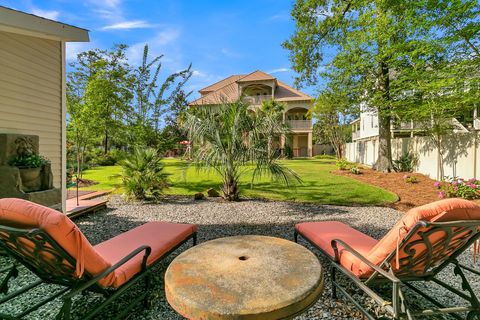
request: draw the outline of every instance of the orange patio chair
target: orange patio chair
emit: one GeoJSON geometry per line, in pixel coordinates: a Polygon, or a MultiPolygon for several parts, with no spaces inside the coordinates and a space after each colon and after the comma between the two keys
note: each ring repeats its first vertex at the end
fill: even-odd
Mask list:
{"type": "Polygon", "coordinates": [[[36,274],[40,280],[0,298],[0,305],[43,283],[63,285],[63,289],[30,306],[20,313],[14,315],[0,314],[0,319],[19,319],[57,297],[62,296],[63,305],[56,319],[70,319],[73,297],[88,291],[102,293],[106,299],[99,305],[91,309],[82,319],[91,319],[135,284],[141,281],[147,288],[130,300],[128,305],[122,307],[122,312],[115,318],[122,319],[135,306],[143,301],[147,304],[153,266],[188,240],[192,239],[195,246],[197,229],[195,225],[163,222],[149,222],[96,245],[92,246],[79,229],[67,216],[55,210],[20,199],[7,198],[0,200],[0,247],[19,262],[36,274]]]}
{"type": "Polygon", "coordinates": [[[448,313],[459,319],[465,319],[460,316],[465,315],[467,320],[480,319],[480,303],[474,290],[464,272],[468,271],[475,277],[480,276],[480,272],[458,262],[457,257],[474,244],[480,238],[480,207],[470,201],[459,199],[446,199],[412,209],[379,241],[340,222],[333,221],[300,223],[296,225],[294,237],[296,242],[299,235],[321,251],[331,262],[332,297],[336,299],[337,289],[348,299],[369,319],[377,319],[346,291],[337,280],[337,271],[349,278],[353,283],[384,308],[393,319],[408,319],[421,318],[437,314],[448,313]],[[412,282],[433,282],[466,301],[463,306],[446,306],[417,287],[412,282]],[[435,307],[421,310],[414,306],[404,292],[405,287],[427,299],[435,307]],[[453,272],[460,286],[452,286],[439,279],[436,275],[450,265],[453,266],[453,272]],[[391,298],[387,299],[379,295],[377,283],[390,283],[392,289],[391,298]]]}

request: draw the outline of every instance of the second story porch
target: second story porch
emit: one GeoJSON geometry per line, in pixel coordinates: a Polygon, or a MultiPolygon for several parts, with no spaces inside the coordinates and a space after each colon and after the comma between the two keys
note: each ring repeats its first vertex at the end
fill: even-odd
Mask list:
{"type": "Polygon", "coordinates": [[[300,107],[296,107],[287,110],[284,114],[284,120],[286,124],[288,124],[292,131],[309,131],[313,129],[312,121],[308,114],[308,109],[300,107]]]}

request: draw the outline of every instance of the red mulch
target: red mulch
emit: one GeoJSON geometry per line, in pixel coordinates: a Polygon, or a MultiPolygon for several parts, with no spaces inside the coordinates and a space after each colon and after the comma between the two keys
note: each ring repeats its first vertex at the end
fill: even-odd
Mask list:
{"type": "Polygon", "coordinates": [[[332,173],[349,177],[387,190],[399,195],[399,201],[386,205],[388,206],[405,212],[414,207],[426,204],[438,200],[438,191],[433,185],[436,180],[433,180],[422,174],[418,173],[393,172],[389,173],[378,172],[369,168],[361,168],[361,174],[356,175],[347,170],[343,171],[337,170],[333,171],[332,173]],[[407,183],[403,178],[406,174],[410,176],[415,176],[418,182],[416,183],[407,183]]]}

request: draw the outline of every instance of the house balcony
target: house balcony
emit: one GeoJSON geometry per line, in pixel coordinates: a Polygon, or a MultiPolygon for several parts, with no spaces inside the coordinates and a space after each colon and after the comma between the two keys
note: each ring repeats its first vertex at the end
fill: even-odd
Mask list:
{"type": "Polygon", "coordinates": [[[352,134],[352,140],[356,140],[360,138],[360,131],[353,131],[352,134]]]}
{"type": "Polygon", "coordinates": [[[245,96],[243,101],[252,105],[259,105],[266,101],[272,100],[272,95],[257,95],[253,96],[245,96]]]}
{"type": "Polygon", "coordinates": [[[285,122],[291,129],[292,130],[310,130],[313,128],[312,124],[312,120],[285,120],[285,122]]]}

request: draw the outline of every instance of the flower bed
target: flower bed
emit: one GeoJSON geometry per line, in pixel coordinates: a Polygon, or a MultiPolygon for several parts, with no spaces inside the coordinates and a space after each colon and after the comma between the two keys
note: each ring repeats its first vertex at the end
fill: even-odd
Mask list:
{"type": "Polygon", "coordinates": [[[447,179],[442,182],[438,181],[434,183],[435,187],[440,190],[437,196],[442,199],[445,198],[460,198],[467,199],[471,200],[480,198],[480,180],[473,178],[466,180],[462,178],[452,177],[447,177],[447,179]]]}

